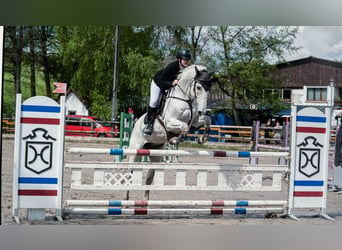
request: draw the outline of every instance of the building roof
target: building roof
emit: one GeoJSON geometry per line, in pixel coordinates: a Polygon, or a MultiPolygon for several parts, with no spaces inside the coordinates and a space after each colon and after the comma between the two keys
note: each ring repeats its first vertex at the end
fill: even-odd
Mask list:
{"type": "Polygon", "coordinates": [[[342,62],[333,61],[319,58],[311,56],[308,57],[295,60],[277,64],[276,67],[280,69],[283,68],[294,66],[311,63],[318,63],[318,64],[330,66],[335,67],[342,68],[342,62]]]}

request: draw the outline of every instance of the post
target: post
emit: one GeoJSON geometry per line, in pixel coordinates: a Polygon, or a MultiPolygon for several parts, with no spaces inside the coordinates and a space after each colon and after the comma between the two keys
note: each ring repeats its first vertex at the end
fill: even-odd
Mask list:
{"type": "MultiPolygon", "coordinates": [[[[260,129],[260,121],[258,120],[256,121],[254,121],[253,124],[252,135],[253,143],[251,151],[253,151],[257,152],[258,150],[259,137],[260,129]]],[[[250,158],[249,163],[252,164],[258,164],[258,158],[250,158]]]]}
{"type": "MultiPolygon", "coordinates": [[[[342,119],[338,119],[337,122],[336,130],[335,149],[334,165],[333,172],[333,181],[334,191],[338,192],[342,192],[342,145],[342,129],[341,131],[342,123],[342,119]]],[[[330,83],[332,94],[330,95],[334,95],[335,87],[335,83],[333,79],[332,80],[331,78],[330,83]]],[[[332,99],[332,105],[334,105],[334,99],[332,99]]]]}
{"type": "Polygon", "coordinates": [[[112,121],[114,121],[116,117],[117,96],[118,75],[118,67],[119,49],[119,35],[120,29],[119,31],[119,26],[116,26],[115,29],[115,45],[114,64],[113,82],[112,97],[112,113],[111,117],[112,121]]]}
{"type": "MultiPolygon", "coordinates": [[[[0,26],[0,98],[2,97],[3,79],[3,56],[4,38],[4,26],[0,26]]],[[[1,124],[0,131],[1,129],[0,144],[0,148],[2,148],[2,106],[0,102],[0,108],[1,124]]],[[[1,206],[2,208],[1,201],[3,199],[0,199],[0,225],[2,224],[1,219],[1,206]]],[[[0,197],[2,197],[2,191],[1,186],[2,188],[1,177],[0,180],[0,197]]],[[[2,176],[2,168],[0,164],[0,176],[2,176]]],[[[0,153],[0,161],[2,161],[2,157],[0,153]]]]}
{"type": "MultiPolygon", "coordinates": [[[[123,112],[121,112],[120,119],[120,142],[119,144],[120,148],[124,149],[128,148],[133,127],[133,118],[132,114],[129,113],[127,114],[123,112]]],[[[123,157],[121,155],[119,159],[115,159],[115,161],[122,161],[123,157]]]]}

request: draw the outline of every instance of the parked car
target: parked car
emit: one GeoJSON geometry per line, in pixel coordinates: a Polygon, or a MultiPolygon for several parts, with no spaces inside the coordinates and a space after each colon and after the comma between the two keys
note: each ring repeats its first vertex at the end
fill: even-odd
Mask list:
{"type": "Polygon", "coordinates": [[[101,119],[97,118],[94,118],[98,123],[105,127],[107,127],[111,128],[111,131],[114,131],[114,137],[120,137],[120,133],[119,135],[120,129],[120,121],[115,121],[111,122],[109,121],[105,121],[101,119]]]}
{"type": "Polygon", "coordinates": [[[111,127],[104,126],[99,122],[98,122],[96,117],[92,116],[67,115],[66,117],[65,128],[65,135],[68,136],[83,136],[104,137],[114,137],[113,133],[111,133],[111,127]]]}

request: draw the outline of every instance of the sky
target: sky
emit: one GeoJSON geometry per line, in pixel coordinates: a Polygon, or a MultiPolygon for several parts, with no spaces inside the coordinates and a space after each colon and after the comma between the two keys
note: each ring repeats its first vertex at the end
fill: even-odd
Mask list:
{"type": "Polygon", "coordinates": [[[342,26],[300,26],[297,35],[295,42],[295,45],[302,48],[293,55],[289,55],[285,57],[287,61],[290,61],[306,57],[311,56],[334,61],[342,61],[342,26]]]}

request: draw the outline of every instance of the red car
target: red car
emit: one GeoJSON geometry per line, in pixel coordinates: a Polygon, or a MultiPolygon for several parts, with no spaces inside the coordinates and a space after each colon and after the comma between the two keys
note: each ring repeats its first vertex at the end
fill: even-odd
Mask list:
{"type": "Polygon", "coordinates": [[[97,117],[90,116],[68,115],[66,116],[65,125],[65,135],[68,136],[83,136],[104,137],[114,137],[114,135],[111,131],[111,127],[105,126],[102,125],[96,118],[97,117]]]}

